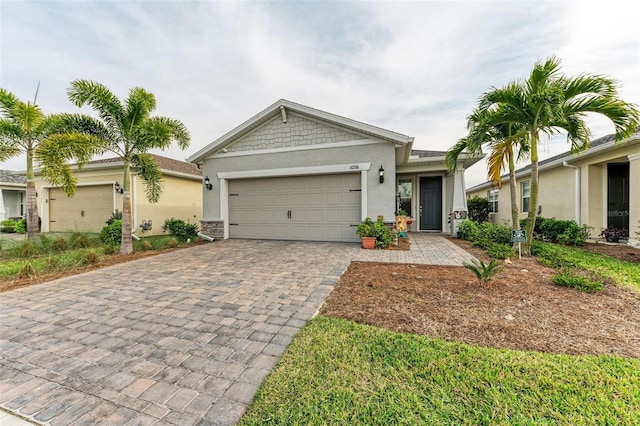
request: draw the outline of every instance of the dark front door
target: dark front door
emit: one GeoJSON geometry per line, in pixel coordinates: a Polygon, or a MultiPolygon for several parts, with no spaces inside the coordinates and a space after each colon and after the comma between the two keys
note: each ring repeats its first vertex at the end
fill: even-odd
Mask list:
{"type": "Polygon", "coordinates": [[[420,230],[429,230],[442,231],[442,177],[420,177],[420,204],[419,208],[420,214],[420,230]]]}
{"type": "Polygon", "coordinates": [[[608,164],[608,189],[607,193],[608,203],[608,222],[607,226],[610,227],[629,229],[629,163],[621,163],[617,164],[608,164]]]}

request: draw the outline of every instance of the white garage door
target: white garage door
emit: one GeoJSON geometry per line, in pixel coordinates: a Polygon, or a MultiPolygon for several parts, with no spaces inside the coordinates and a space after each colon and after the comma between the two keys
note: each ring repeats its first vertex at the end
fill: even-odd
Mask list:
{"type": "Polygon", "coordinates": [[[49,193],[49,231],[54,232],[84,231],[93,232],[99,232],[105,225],[105,221],[110,218],[114,207],[114,191],[112,185],[92,185],[78,187],[73,197],[68,197],[60,188],[50,188],[49,193]]]}
{"type": "Polygon", "coordinates": [[[229,238],[273,239],[321,241],[358,241],[355,228],[361,219],[361,189],[359,173],[346,174],[236,180],[229,181],[229,238]]]}

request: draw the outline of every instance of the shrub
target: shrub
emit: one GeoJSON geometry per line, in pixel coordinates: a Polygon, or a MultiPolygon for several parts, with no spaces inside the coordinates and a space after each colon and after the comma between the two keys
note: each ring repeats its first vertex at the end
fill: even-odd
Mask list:
{"type": "Polygon", "coordinates": [[[96,253],[92,251],[88,250],[84,252],[83,252],[80,260],[80,264],[85,266],[89,265],[93,265],[99,263],[100,261],[100,256],[96,253]]]}
{"type": "Polygon", "coordinates": [[[68,244],[67,240],[63,237],[59,235],[52,243],[52,249],[59,252],[64,251],[68,249],[68,244]]]}
{"type": "Polygon", "coordinates": [[[579,275],[574,271],[565,269],[562,273],[555,275],[552,279],[556,285],[564,286],[576,288],[578,290],[591,293],[603,290],[603,283],[599,281],[595,281],[588,277],[587,276],[579,275]]]}
{"type": "Polygon", "coordinates": [[[21,267],[19,272],[18,274],[18,278],[28,278],[32,277],[36,275],[36,270],[32,263],[28,261],[26,261],[21,267]]]}
{"type": "Polygon", "coordinates": [[[487,250],[487,254],[492,258],[497,259],[505,259],[510,258],[515,256],[515,251],[512,246],[505,244],[498,244],[494,243],[489,246],[487,250]]]}
{"type": "Polygon", "coordinates": [[[198,231],[198,226],[195,224],[190,224],[180,219],[171,218],[166,220],[165,221],[162,227],[163,231],[167,231],[174,237],[180,241],[185,242],[190,239],[196,239],[198,231]]]}
{"type": "Polygon", "coordinates": [[[474,240],[478,233],[478,225],[471,220],[468,219],[461,222],[458,226],[457,234],[459,238],[466,240],[474,240]]]}
{"type": "Polygon", "coordinates": [[[471,263],[463,263],[464,267],[472,271],[483,285],[487,283],[491,278],[492,276],[496,274],[502,270],[501,264],[494,259],[493,258],[488,265],[483,262],[473,258],[471,263]]]}
{"type": "Polygon", "coordinates": [[[467,200],[468,211],[469,215],[469,219],[477,223],[487,222],[489,217],[489,203],[487,198],[482,198],[477,195],[467,200]]]}
{"type": "Polygon", "coordinates": [[[45,258],[45,261],[44,266],[47,271],[54,271],[60,268],[60,261],[58,257],[50,255],[45,258]]]}
{"type": "Polygon", "coordinates": [[[16,232],[15,230],[16,222],[13,220],[10,219],[2,221],[0,229],[0,232],[5,233],[12,233],[16,232]]]}
{"type": "Polygon", "coordinates": [[[15,228],[14,228],[16,233],[20,233],[22,234],[26,233],[26,221],[23,219],[22,219],[15,223],[15,228]]]}
{"type": "Polygon", "coordinates": [[[122,235],[122,222],[120,219],[116,219],[111,222],[113,223],[103,227],[100,234],[100,240],[104,243],[111,246],[116,246],[120,244],[122,235]]]}
{"type": "Polygon", "coordinates": [[[109,255],[114,254],[116,250],[115,249],[113,245],[109,245],[109,244],[104,246],[103,251],[105,255],[109,255]]]}
{"type": "Polygon", "coordinates": [[[178,242],[177,239],[172,237],[167,241],[166,246],[170,248],[174,248],[178,246],[178,242]]]}
{"type": "MultiPolygon", "coordinates": [[[[580,226],[574,220],[560,220],[552,218],[537,217],[534,227],[533,236],[535,239],[577,246],[585,244],[589,236],[589,227],[585,225],[580,226]]],[[[523,230],[526,225],[526,219],[524,219],[519,222],[523,230]]]]}
{"type": "Polygon", "coordinates": [[[393,239],[393,233],[391,229],[385,225],[382,220],[379,220],[374,223],[373,227],[374,235],[376,238],[376,247],[387,248],[391,243],[393,239]]]}
{"type": "Polygon", "coordinates": [[[117,209],[111,213],[111,217],[105,222],[107,225],[111,225],[115,220],[122,220],[122,212],[117,209]]]}
{"type": "Polygon", "coordinates": [[[589,237],[589,227],[585,225],[579,226],[576,222],[572,221],[562,234],[557,236],[557,241],[562,244],[569,245],[580,246],[584,245],[589,237]]]}
{"type": "Polygon", "coordinates": [[[34,257],[40,254],[40,249],[33,241],[29,240],[25,240],[17,243],[12,249],[12,253],[15,257],[22,258],[29,258],[34,257]]]}
{"type": "Polygon", "coordinates": [[[141,244],[141,249],[144,251],[153,250],[154,248],[152,244],[147,240],[143,240],[141,244]]]}
{"type": "Polygon", "coordinates": [[[370,217],[366,217],[364,221],[359,224],[356,229],[357,234],[360,238],[367,237],[373,237],[375,236],[373,228],[374,223],[372,219],[370,217]]]}
{"type": "Polygon", "coordinates": [[[610,227],[602,230],[600,236],[605,238],[609,242],[617,242],[621,239],[628,239],[629,235],[628,230],[623,228],[610,227]]]}
{"type": "Polygon", "coordinates": [[[87,234],[82,232],[76,231],[71,234],[68,241],[70,247],[74,249],[83,248],[88,248],[90,245],[90,240],[87,234]]]}

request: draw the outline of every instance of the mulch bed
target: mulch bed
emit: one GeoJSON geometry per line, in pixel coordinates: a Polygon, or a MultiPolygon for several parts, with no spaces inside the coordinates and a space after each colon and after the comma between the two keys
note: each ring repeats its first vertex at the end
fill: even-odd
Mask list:
{"type": "Polygon", "coordinates": [[[640,264],[640,249],[634,248],[622,243],[618,244],[598,243],[589,243],[582,247],[582,248],[593,252],[617,258],[628,262],[640,264]]]}
{"type": "MultiPolygon", "coordinates": [[[[604,291],[590,294],[552,284],[551,278],[557,271],[541,265],[533,258],[515,259],[491,280],[486,287],[482,287],[471,271],[462,267],[352,262],[321,309],[321,314],[386,328],[395,331],[412,333],[483,346],[571,354],[605,354],[640,358],[640,294],[607,282],[604,291]]],[[[487,261],[484,251],[472,248],[466,241],[454,240],[477,257],[487,261]]]]}

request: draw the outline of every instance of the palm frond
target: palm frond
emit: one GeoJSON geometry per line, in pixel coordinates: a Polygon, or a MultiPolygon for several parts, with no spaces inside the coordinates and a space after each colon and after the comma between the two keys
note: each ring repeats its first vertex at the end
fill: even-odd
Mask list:
{"type": "Polygon", "coordinates": [[[14,106],[19,101],[16,96],[4,89],[0,88],[0,110],[6,117],[10,117],[14,106]]]}
{"type": "Polygon", "coordinates": [[[122,125],[125,120],[125,115],[123,107],[120,101],[106,86],[94,81],[80,79],[72,82],[70,87],[67,91],[69,100],[76,106],[81,107],[87,104],[95,110],[108,128],[114,133],[123,132],[122,125]]]}
{"type": "Polygon", "coordinates": [[[130,90],[130,94],[128,98],[125,102],[126,107],[124,127],[127,134],[130,134],[149,118],[151,112],[155,109],[156,105],[155,96],[151,93],[147,92],[141,88],[137,87],[130,90]]]}
{"type": "MultiPolygon", "coordinates": [[[[23,151],[20,146],[15,143],[15,140],[7,140],[0,136],[0,162],[6,161],[21,154],[23,151]]],[[[2,131],[0,125],[0,132],[2,131]]]]}
{"type": "Polygon", "coordinates": [[[75,192],[77,181],[73,175],[72,170],[68,163],[72,161],[76,163],[80,168],[90,160],[96,154],[101,152],[99,148],[102,141],[94,136],[76,132],[69,133],[57,133],[49,136],[42,141],[35,151],[35,159],[40,164],[41,168],[40,172],[45,180],[53,185],[60,186],[67,195],[71,195],[75,192]]]}
{"type": "Polygon", "coordinates": [[[457,162],[458,158],[467,148],[467,138],[461,138],[457,143],[446,152],[445,159],[445,163],[447,168],[449,172],[454,172],[457,168],[457,162]]]}
{"type": "Polygon", "coordinates": [[[144,153],[139,153],[131,156],[131,164],[136,170],[138,175],[142,178],[147,198],[149,202],[156,203],[159,199],[162,192],[162,175],[159,167],[151,155],[144,153]]]}
{"type": "Polygon", "coordinates": [[[188,148],[190,141],[190,136],[186,127],[181,121],[165,117],[150,117],[140,129],[140,135],[139,139],[143,146],[149,149],[155,148],[164,150],[169,147],[174,140],[178,145],[182,150],[188,148]]]}

